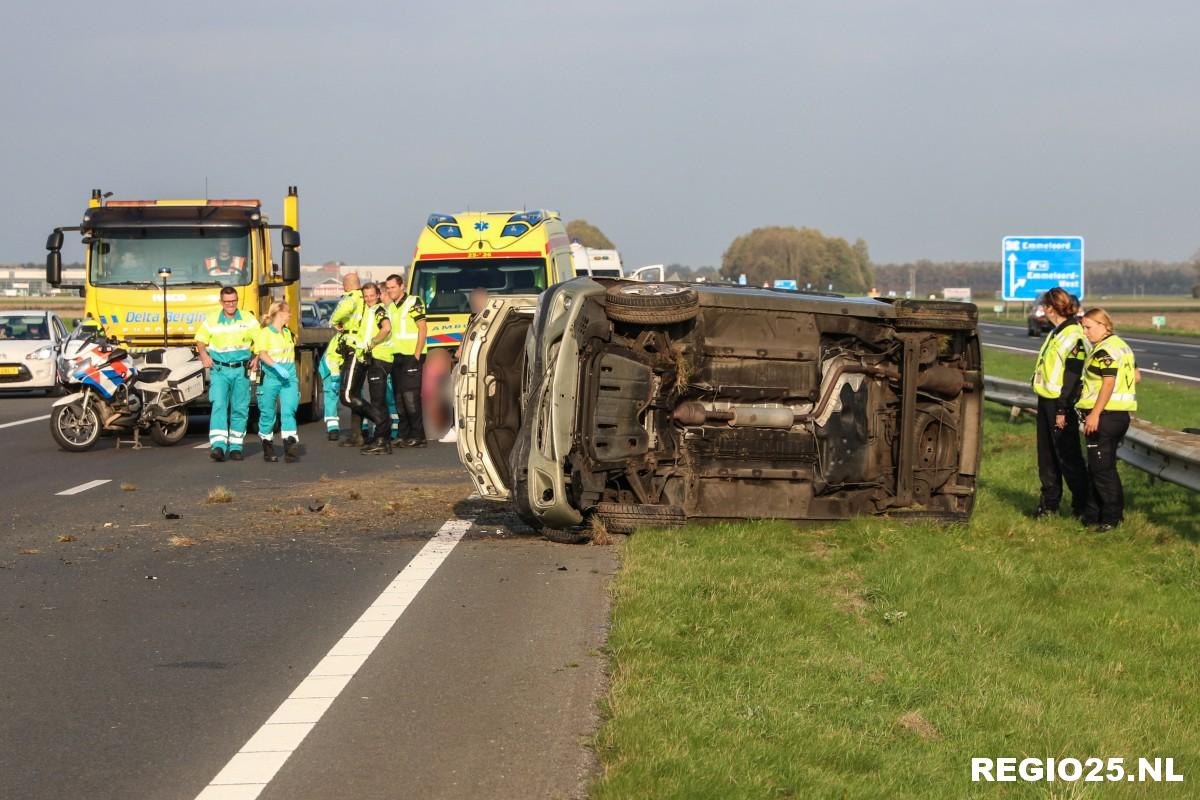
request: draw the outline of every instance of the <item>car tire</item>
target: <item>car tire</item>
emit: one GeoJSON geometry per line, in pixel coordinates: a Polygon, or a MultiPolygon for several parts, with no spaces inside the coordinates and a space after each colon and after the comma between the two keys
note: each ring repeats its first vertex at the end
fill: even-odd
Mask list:
{"type": "Polygon", "coordinates": [[[617,321],[646,324],[669,324],[691,320],[699,314],[699,298],[696,291],[686,286],[667,283],[622,283],[608,289],[605,298],[608,316],[617,321]]]}
{"type": "Polygon", "coordinates": [[[665,528],[682,526],[686,521],[686,516],[683,510],[676,506],[612,503],[598,503],[593,510],[609,532],[631,534],[640,528],[665,528]]]}
{"type": "Polygon", "coordinates": [[[592,537],[589,532],[582,532],[574,530],[546,529],[542,531],[543,538],[556,544],[575,545],[585,544],[591,541],[592,537]]]}

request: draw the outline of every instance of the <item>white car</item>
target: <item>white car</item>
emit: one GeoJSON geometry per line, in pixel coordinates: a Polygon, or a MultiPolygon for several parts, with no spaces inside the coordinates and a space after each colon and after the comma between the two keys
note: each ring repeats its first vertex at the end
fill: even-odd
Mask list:
{"type": "Polygon", "coordinates": [[[56,359],[57,349],[67,336],[65,325],[53,312],[32,310],[0,311],[0,391],[42,389],[51,392],[57,389],[56,359]]]}

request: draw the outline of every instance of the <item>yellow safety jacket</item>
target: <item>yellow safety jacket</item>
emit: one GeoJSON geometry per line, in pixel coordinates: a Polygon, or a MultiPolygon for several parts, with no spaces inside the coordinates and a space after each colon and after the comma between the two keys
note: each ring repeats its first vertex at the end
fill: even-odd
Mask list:
{"type": "Polygon", "coordinates": [[[338,375],[345,357],[339,350],[339,345],[342,339],[345,334],[337,332],[330,340],[323,355],[324,362],[331,375],[338,375]]]}
{"type": "Polygon", "coordinates": [[[194,337],[195,341],[205,344],[208,352],[215,362],[227,364],[248,361],[251,357],[251,350],[255,333],[261,328],[258,322],[251,314],[239,310],[231,317],[226,316],[223,310],[218,310],[207,315],[194,337]]]}
{"type": "Polygon", "coordinates": [[[1072,320],[1060,329],[1050,334],[1043,343],[1039,353],[1032,379],[1032,387],[1038,396],[1050,399],[1058,398],[1063,390],[1064,376],[1068,360],[1074,359],[1085,362],[1088,351],[1088,343],[1082,327],[1078,322],[1072,320]]]}
{"type": "Polygon", "coordinates": [[[389,319],[387,311],[383,304],[378,304],[374,306],[364,306],[358,320],[357,330],[349,339],[356,351],[361,355],[370,350],[370,354],[376,359],[390,362],[392,358],[392,352],[390,344],[390,338],[384,340],[379,344],[371,348],[371,343],[381,330],[383,321],[389,319]]]}
{"type": "Polygon", "coordinates": [[[1105,406],[1104,411],[1136,411],[1137,407],[1135,382],[1136,366],[1134,354],[1131,348],[1115,334],[1111,334],[1095,346],[1084,367],[1081,396],[1076,405],[1080,410],[1092,410],[1097,402],[1104,377],[1115,373],[1115,385],[1111,396],[1105,406]]]}
{"type": "Polygon", "coordinates": [[[276,330],[273,326],[269,325],[259,328],[254,338],[253,345],[254,352],[260,354],[264,353],[275,363],[281,365],[295,363],[295,342],[291,330],[285,326],[280,330],[276,330]]]}
{"type": "Polygon", "coordinates": [[[342,295],[330,319],[330,325],[334,327],[341,325],[345,332],[352,334],[356,332],[362,315],[363,305],[363,298],[361,290],[352,290],[342,295]]]}
{"type": "Polygon", "coordinates": [[[409,294],[399,303],[388,303],[388,311],[392,326],[390,341],[392,351],[397,354],[410,355],[417,355],[416,351],[419,334],[418,323],[425,319],[424,304],[418,296],[409,294]]]}

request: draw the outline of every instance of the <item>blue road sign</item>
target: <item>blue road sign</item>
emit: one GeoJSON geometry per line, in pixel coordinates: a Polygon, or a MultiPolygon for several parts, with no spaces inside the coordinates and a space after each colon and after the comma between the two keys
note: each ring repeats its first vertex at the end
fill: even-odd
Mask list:
{"type": "Polygon", "coordinates": [[[1079,236],[1008,236],[1003,239],[1002,249],[1003,299],[1011,301],[1034,301],[1050,288],[1059,287],[1083,300],[1084,295],[1084,239],[1079,236]]]}
{"type": "Polygon", "coordinates": [[[776,279],[773,284],[774,288],[792,290],[794,291],[798,289],[797,281],[793,279],[776,279]]]}

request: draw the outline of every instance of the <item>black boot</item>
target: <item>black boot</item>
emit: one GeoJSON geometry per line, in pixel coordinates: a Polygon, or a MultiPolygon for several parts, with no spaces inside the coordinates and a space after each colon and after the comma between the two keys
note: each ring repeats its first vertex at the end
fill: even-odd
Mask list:
{"type": "Polygon", "coordinates": [[[328,441],[335,442],[339,441],[339,432],[336,430],[328,430],[327,435],[328,441]]]}
{"type": "Polygon", "coordinates": [[[339,446],[348,447],[362,447],[364,443],[361,432],[353,432],[346,439],[339,443],[339,446]]]}
{"type": "Polygon", "coordinates": [[[263,450],[263,457],[264,461],[271,463],[278,461],[278,457],[275,452],[273,444],[271,441],[264,440],[262,444],[263,450]]]}
{"type": "Polygon", "coordinates": [[[288,437],[284,442],[284,460],[288,463],[293,463],[297,461],[299,456],[297,439],[293,437],[288,437]]]}
{"type": "Polygon", "coordinates": [[[373,440],[360,450],[364,454],[389,454],[392,452],[391,441],[384,437],[380,437],[373,440]]]}

